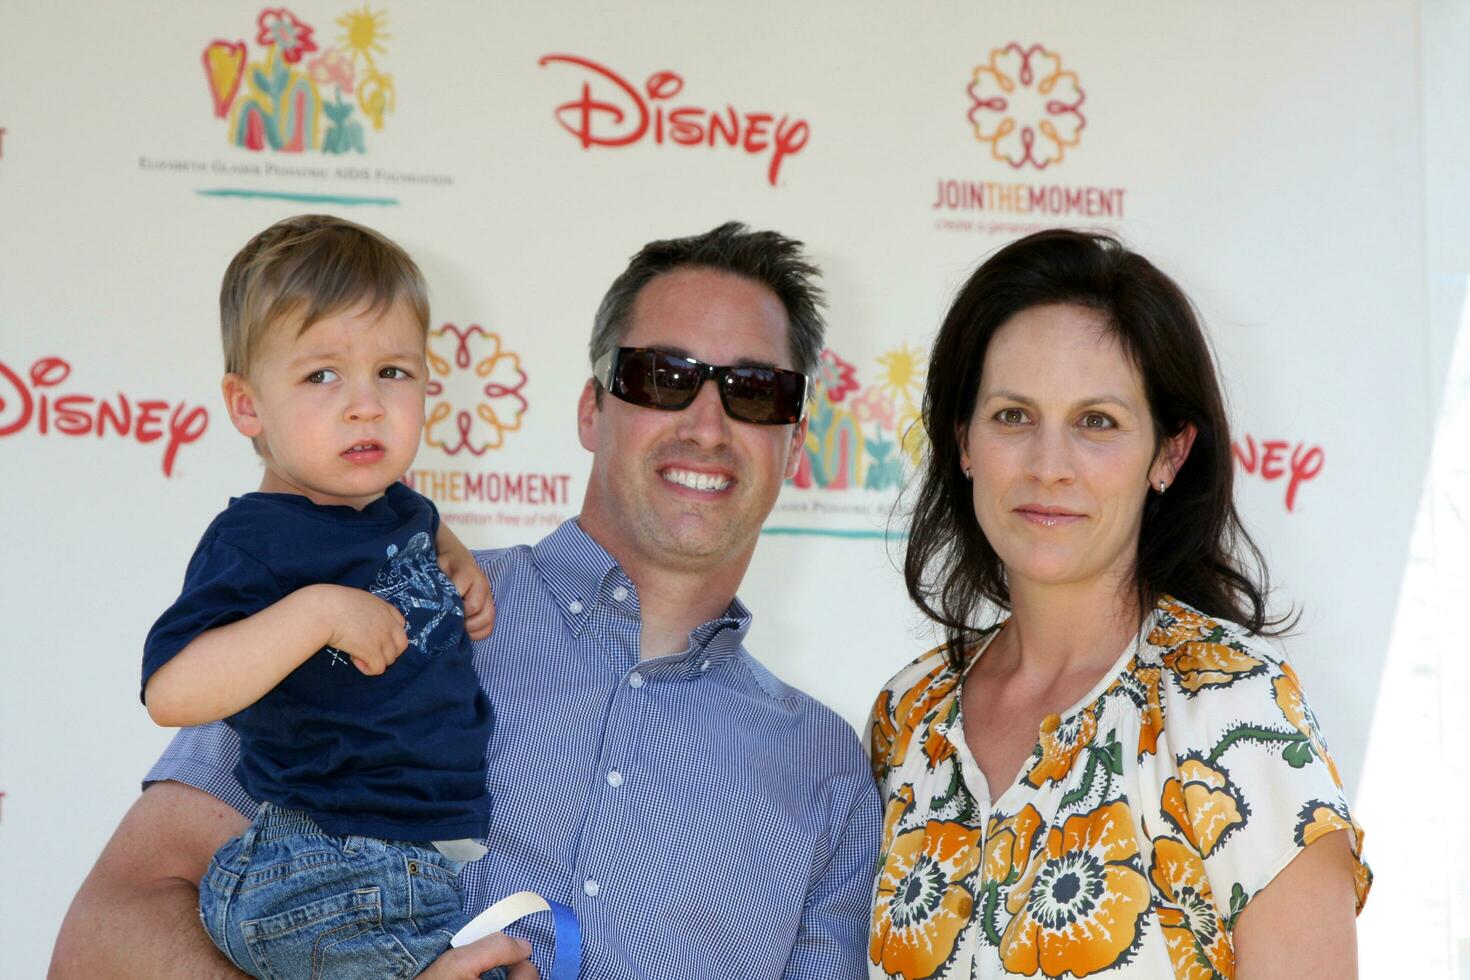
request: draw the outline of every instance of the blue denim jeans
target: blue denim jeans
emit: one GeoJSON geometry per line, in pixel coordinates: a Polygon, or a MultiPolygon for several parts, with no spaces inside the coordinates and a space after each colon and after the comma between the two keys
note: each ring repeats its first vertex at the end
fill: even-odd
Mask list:
{"type": "Polygon", "coordinates": [[[262,804],[248,832],[228,842],[216,853],[200,886],[200,912],[204,927],[217,946],[239,969],[261,980],[347,980],[414,977],[447,948],[452,936],[468,919],[461,910],[457,878],[461,865],[428,846],[356,836],[329,836],[305,813],[262,804]]]}

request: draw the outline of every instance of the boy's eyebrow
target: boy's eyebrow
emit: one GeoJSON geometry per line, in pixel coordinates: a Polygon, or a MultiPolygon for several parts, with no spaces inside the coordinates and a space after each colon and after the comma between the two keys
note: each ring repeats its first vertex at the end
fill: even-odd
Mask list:
{"type": "MultiPolygon", "coordinates": [[[[293,357],[289,362],[292,366],[308,362],[324,360],[335,360],[341,358],[345,352],[341,347],[305,349],[293,357]]],[[[385,361],[402,360],[421,360],[425,358],[425,351],[417,348],[402,348],[384,353],[378,358],[385,361]]]]}

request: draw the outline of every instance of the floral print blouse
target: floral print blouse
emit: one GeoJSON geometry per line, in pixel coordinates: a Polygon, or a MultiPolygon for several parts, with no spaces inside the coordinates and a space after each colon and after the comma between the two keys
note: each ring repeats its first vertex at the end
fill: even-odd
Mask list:
{"type": "MultiPolygon", "coordinates": [[[[872,759],[886,805],[882,855],[875,887],[869,953],[871,978],[986,980],[1002,977],[1229,978],[1234,971],[1231,929],[1246,904],[1309,843],[1334,830],[1350,833],[1360,910],[1372,878],[1361,858],[1362,831],[1349,815],[1339,777],[1293,669],[1259,638],[1165,596],[1113,670],[1071,710],[1043,720],[1036,747],[1014,782],[994,799],[964,740],[959,693],[964,673],[951,666],[941,646],[901,671],[878,696],[871,721],[872,759]]],[[[989,637],[966,660],[973,665],[989,637]]]]}

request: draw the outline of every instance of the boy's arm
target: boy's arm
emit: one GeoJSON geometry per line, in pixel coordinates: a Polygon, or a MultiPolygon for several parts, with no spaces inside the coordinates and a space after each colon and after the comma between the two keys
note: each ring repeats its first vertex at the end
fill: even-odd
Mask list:
{"type": "Polygon", "coordinates": [[[333,646],[351,655],[359,670],[368,675],[382,674],[407,647],[404,618],[394,606],[364,590],[320,583],[297,590],[249,617],[200,633],[147,679],[144,696],[151,718],[161,726],[188,727],[225,718],[253,704],[323,646],[333,646]]]}
{"type": "Polygon", "coordinates": [[[473,641],[482,640],[492,632],[494,618],[494,602],[489,586],[488,580],[471,553],[441,519],[438,525],[435,543],[440,568],[451,580],[462,597],[465,617],[465,631],[473,641]]]}

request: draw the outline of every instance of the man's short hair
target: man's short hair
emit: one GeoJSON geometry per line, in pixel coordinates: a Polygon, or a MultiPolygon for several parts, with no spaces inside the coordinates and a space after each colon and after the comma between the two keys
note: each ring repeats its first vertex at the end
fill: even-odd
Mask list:
{"type": "Polygon", "coordinates": [[[276,325],[299,318],[298,334],[322,319],[363,304],[371,311],[382,313],[403,299],[427,336],[429,322],[428,291],[419,268],[402,248],[370,228],[330,215],[299,215],[278,222],[256,235],[234,256],[225,273],[220,292],[221,329],[226,373],[247,375],[262,338],[276,325]]]}
{"type": "Polygon", "coordinates": [[[772,231],[751,232],[745,224],[731,221],[701,235],[651,242],[641,249],[609,288],[596,313],[589,349],[590,362],[594,364],[626,336],[636,298],[643,288],[659,274],[681,268],[702,268],[731,273],[768,287],[782,303],[788,319],[788,341],[795,369],[807,375],[815,370],[824,341],[825,325],[820,309],[824,302],[821,288],[814,282],[821,272],[802,252],[803,244],[772,231]]]}

